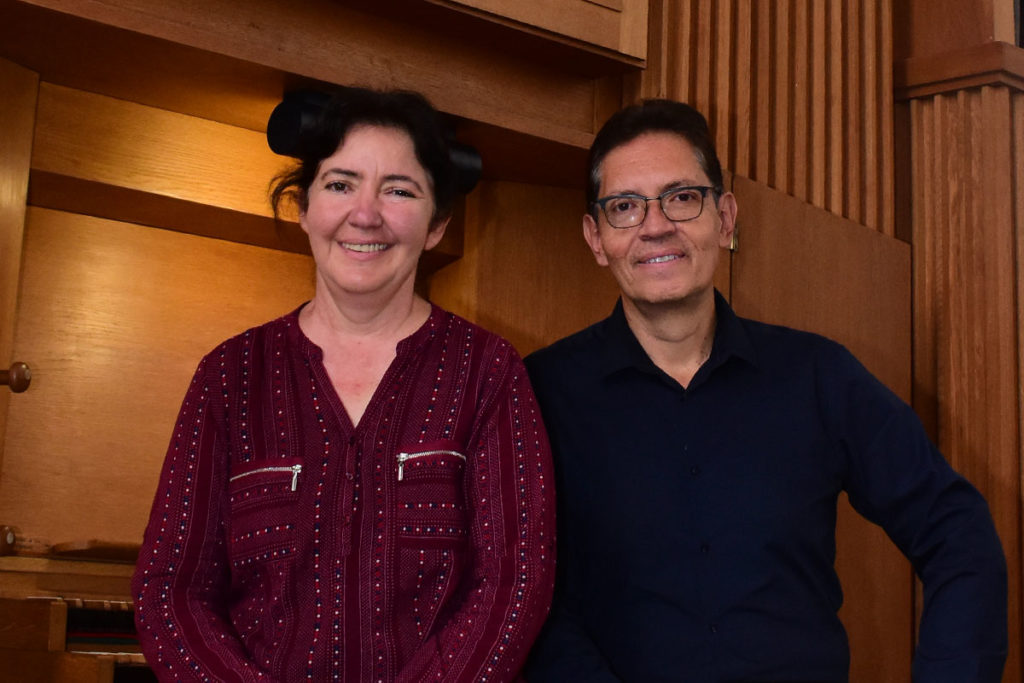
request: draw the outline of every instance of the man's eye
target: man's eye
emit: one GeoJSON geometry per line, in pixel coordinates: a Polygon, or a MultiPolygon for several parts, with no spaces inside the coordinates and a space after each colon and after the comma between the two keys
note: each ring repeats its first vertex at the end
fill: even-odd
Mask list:
{"type": "Polygon", "coordinates": [[[666,198],[668,202],[681,204],[699,201],[701,198],[700,192],[696,190],[689,189],[685,190],[680,190],[669,195],[666,198]]]}
{"type": "Polygon", "coordinates": [[[634,212],[638,207],[638,200],[627,198],[619,198],[609,203],[608,207],[611,212],[617,214],[626,214],[634,212]]]}

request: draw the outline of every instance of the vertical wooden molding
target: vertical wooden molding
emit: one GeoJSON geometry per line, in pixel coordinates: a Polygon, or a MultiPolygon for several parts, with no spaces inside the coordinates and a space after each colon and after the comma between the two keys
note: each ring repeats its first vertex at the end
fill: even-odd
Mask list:
{"type": "Polygon", "coordinates": [[[879,190],[880,204],[879,230],[888,236],[896,237],[895,217],[896,213],[895,180],[895,111],[892,68],[893,57],[892,0],[881,0],[877,29],[880,36],[879,45],[879,64],[878,95],[879,107],[875,114],[880,121],[877,147],[875,152],[878,171],[881,181],[879,190]]]}
{"type": "Polygon", "coordinates": [[[755,2],[756,34],[757,38],[756,67],[752,71],[756,79],[755,136],[753,143],[755,147],[755,162],[752,177],[766,184],[770,183],[772,158],[775,146],[773,134],[775,110],[773,96],[774,64],[772,59],[771,12],[772,4],[763,2],[755,2]]]}
{"type": "Polygon", "coordinates": [[[826,208],[826,191],[828,175],[827,123],[829,99],[828,84],[828,63],[825,57],[828,48],[827,35],[827,10],[828,2],[812,2],[810,54],[812,73],[810,80],[810,88],[813,95],[810,99],[811,109],[811,171],[809,181],[809,202],[821,208],[826,208]]]}
{"type": "Polygon", "coordinates": [[[844,123],[844,115],[846,99],[846,86],[843,66],[846,47],[843,36],[844,17],[842,9],[842,0],[829,0],[828,5],[829,41],[828,98],[829,116],[828,155],[829,159],[828,178],[828,191],[825,208],[834,213],[844,216],[845,169],[847,161],[847,149],[845,144],[844,123]]]}
{"type": "MultiPolygon", "coordinates": [[[[1011,110],[1012,124],[1010,134],[1012,140],[1011,183],[1014,189],[1014,234],[1016,241],[1016,291],[1017,297],[1016,316],[1016,341],[1018,352],[1018,392],[1017,431],[1019,439],[1024,440],[1024,392],[1021,386],[1021,374],[1024,370],[1024,278],[1020,264],[1024,264],[1024,240],[1021,233],[1024,228],[1024,93],[1017,92],[1012,95],[1011,110]]],[[[1017,683],[1024,679],[1024,664],[1021,653],[1024,648],[1024,566],[1024,457],[1021,453],[1021,444],[1018,444],[1018,474],[1016,479],[1017,491],[1017,534],[1004,547],[1008,558],[1011,586],[1010,605],[1011,609],[1010,624],[1010,664],[1018,674],[1017,683]]]]}
{"type": "Polygon", "coordinates": [[[862,126],[854,134],[862,150],[863,163],[861,167],[857,184],[863,188],[861,222],[869,227],[880,229],[878,212],[880,205],[880,168],[881,160],[878,147],[879,136],[878,114],[881,103],[877,89],[881,71],[888,70],[879,66],[882,56],[878,43],[877,0],[866,0],[860,8],[860,30],[863,59],[860,78],[863,88],[860,102],[862,126]]]}
{"type": "Polygon", "coordinates": [[[1022,301],[1024,288],[1018,268],[1024,253],[1020,238],[1022,219],[1021,155],[1024,148],[1021,102],[1024,97],[999,84],[916,99],[910,102],[913,210],[915,407],[951,464],[985,494],[1006,552],[1010,581],[1009,607],[1010,651],[1004,681],[1021,681],[1022,564],[1021,451],[1022,397],[1020,388],[1022,301]]]}
{"type": "MultiPolygon", "coordinates": [[[[0,159],[0,369],[6,370],[14,360],[31,363],[31,358],[13,358],[24,229],[31,153],[39,79],[37,74],[5,60],[0,60],[0,159]]],[[[12,395],[7,387],[0,387],[0,466],[3,461],[8,408],[12,395]]]]}
{"type": "Polygon", "coordinates": [[[754,109],[752,105],[756,80],[752,65],[755,43],[753,0],[737,0],[736,17],[734,66],[731,71],[731,86],[735,93],[735,103],[732,109],[731,116],[735,129],[734,157],[729,166],[736,174],[749,178],[753,172],[751,159],[754,152],[754,145],[751,139],[751,133],[754,128],[754,109]]]}
{"type": "MultiPolygon", "coordinates": [[[[844,123],[845,134],[844,139],[848,154],[848,161],[844,173],[845,179],[844,190],[846,194],[844,205],[844,216],[862,224],[863,218],[861,198],[862,190],[860,186],[863,160],[858,141],[861,134],[862,121],[860,99],[863,93],[861,82],[863,56],[860,52],[861,40],[859,19],[862,0],[843,0],[844,22],[844,44],[847,50],[844,65],[845,118],[844,123]]],[[[876,0],[865,0],[870,3],[876,0]]]]}
{"type": "Polygon", "coordinates": [[[710,94],[710,109],[708,113],[718,148],[719,155],[724,164],[731,168],[734,161],[735,131],[731,124],[736,114],[734,107],[734,90],[731,75],[734,70],[734,62],[733,47],[735,43],[735,29],[733,15],[733,0],[724,0],[712,5],[714,12],[714,69],[710,94]]]}
{"type": "Polygon", "coordinates": [[[785,192],[791,190],[790,161],[792,154],[791,122],[792,112],[792,50],[790,22],[790,0],[773,3],[774,14],[773,37],[773,58],[777,65],[774,82],[775,98],[775,130],[773,155],[775,160],[772,171],[772,175],[767,181],[768,185],[785,192]]]}
{"type": "Polygon", "coordinates": [[[792,147],[788,158],[792,180],[791,194],[801,200],[809,200],[808,179],[811,174],[812,155],[810,150],[811,136],[810,101],[819,94],[810,90],[811,68],[810,11],[807,0],[794,0],[791,43],[793,47],[793,85],[792,94],[793,98],[791,123],[792,147]]]}

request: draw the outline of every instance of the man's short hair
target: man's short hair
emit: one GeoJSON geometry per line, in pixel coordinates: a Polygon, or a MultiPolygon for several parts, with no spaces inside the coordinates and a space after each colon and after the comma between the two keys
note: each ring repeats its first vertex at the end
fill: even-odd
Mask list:
{"type": "Polygon", "coordinates": [[[723,185],[722,171],[713,140],[705,117],[693,107],[677,101],[665,99],[648,99],[620,110],[607,120],[595,137],[589,152],[588,163],[588,180],[586,197],[588,210],[597,220],[597,208],[595,204],[600,190],[601,176],[601,165],[608,154],[613,150],[628,143],[646,133],[666,132],[678,134],[689,142],[694,148],[698,162],[708,177],[711,184],[719,193],[723,185]]]}

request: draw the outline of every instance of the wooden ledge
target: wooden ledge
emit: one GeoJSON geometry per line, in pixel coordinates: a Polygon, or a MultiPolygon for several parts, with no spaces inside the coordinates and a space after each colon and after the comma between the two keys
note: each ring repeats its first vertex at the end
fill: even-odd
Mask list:
{"type": "Polygon", "coordinates": [[[962,90],[987,85],[1000,85],[1024,92],[1024,50],[1006,42],[991,42],[962,50],[954,51],[935,56],[914,58],[898,61],[894,66],[894,80],[896,100],[906,100],[962,90]]]}

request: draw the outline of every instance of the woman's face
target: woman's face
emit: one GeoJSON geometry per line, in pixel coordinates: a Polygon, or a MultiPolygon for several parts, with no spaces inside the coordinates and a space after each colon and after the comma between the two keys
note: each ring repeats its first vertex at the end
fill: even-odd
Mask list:
{"type": "Polygon", "coordinates": [[[422,252],[435,246],[443,235],[447,219],[431,226],[434,207],[431,181],[415,155],[412,140],[406,132],[395,128],[366,125],[358,125],[349,130],[339,148],[321,163],[308,192],[308,207],[300,215],[300,223],[309,238],[318,274],[318,285],[326,286],[332,296],[377,295],[387,304],[401,291],[412,292],[418,260],[422,252]]]}

